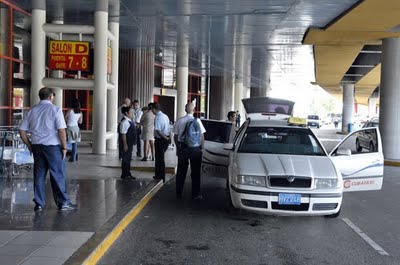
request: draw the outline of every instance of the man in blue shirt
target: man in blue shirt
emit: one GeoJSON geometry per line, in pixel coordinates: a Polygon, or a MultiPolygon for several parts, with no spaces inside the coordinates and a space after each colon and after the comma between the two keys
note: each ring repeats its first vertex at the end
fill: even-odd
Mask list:
{"type": "Polygon", "coordinates": [[[39,92],[40,102],[32,108],[26,115],[21,123],[19,132],[23,141],[27,146],[29,150],[33,153],[34,161],[34,193],[35,211],[40,211],[44,209],[46,196],[45,192],[46,178],[47,172],[50,171],[50,179],[53,192],[53,196],[56,204],[61,211],[76,210],[77,206],[71,203],[67,191],[67,185],[65,179],[65,159],[67,150],[66,145],[66,125],[63,114],[61,109],[53,104],[55,94],[51,88],[43,87],[39,92]],[[30,138],[27,136],[30,131],[30,138]]]}
{"type": "Polygon", "coordinates": [[[168,148],[170,141],[170,121],[167,115],[162,112],[159,103],[154,103],[151,109],[155,117],[154,133],[155,139],[155,174],[154,179],[162,179],[165,183],[165,153],[168,148]]]}

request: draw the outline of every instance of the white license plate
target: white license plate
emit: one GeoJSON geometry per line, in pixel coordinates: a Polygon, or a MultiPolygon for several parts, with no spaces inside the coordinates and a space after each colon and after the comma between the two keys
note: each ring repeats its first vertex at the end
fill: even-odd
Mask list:
{"type": "Polygon", "coordinates": [[[300,205],[301,203],[301,194],[293,194],[279,193],[278,200],[278,204],[283,205],[300,205]]]}

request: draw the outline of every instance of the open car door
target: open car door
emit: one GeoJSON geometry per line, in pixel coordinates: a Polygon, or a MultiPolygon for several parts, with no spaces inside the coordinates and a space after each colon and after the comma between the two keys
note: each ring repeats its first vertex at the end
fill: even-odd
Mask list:
{"type": "Polygon", "coordinates": [[[223,147],[224,144],[232,142],[233,138],[235,134],[235,127],[233,123],[224,121],[201,119],[202,123],[206,130],[205,135],[205,144],[203,152],[202,161],[202,169],[203,173],[209,174],[211,176],[226,178],[228,177],[229,153],[229,150],[224,150],[223,147]]]}
{"type": "Polygon", "coordinates": [[[332,160],[342,174],[343,180],[344,191],[355,191],[378,190],[382,189],[383,179],[383,171],[384,161],[382,149],[381,138],[378,128],[366,128],[354,132],[350,134],[340,143],[334,148],[330,155],[332,160]],[[367,137],[369,139],[367,144],[362,146],[361,148],[359,139],[367,137]]]}

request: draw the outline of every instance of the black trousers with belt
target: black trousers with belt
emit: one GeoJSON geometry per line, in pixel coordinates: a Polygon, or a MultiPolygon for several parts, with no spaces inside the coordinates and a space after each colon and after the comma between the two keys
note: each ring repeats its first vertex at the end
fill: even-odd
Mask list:
{"type": "Polygon", "coordinates": [[[163,138],[155,138],[155,177],[159,179],[163,179],[165,182],[165,153],[167,150],[169,145],[169,141],[163,138]]]}
{"type": "Polygon", "coordinates": [[[176,192],[179,197],[182,194],[185,180],[187,173],[188,167],[190,162],[191,171],[192,187],[192,198],[196,197],[196,196],[200,195],[200,190],[201,180],[200,178],[201,174],[201,170],[202,152],[199,146],[194,148],[184,148],[178,151],[178,166],[176,178],[176,192]]]}

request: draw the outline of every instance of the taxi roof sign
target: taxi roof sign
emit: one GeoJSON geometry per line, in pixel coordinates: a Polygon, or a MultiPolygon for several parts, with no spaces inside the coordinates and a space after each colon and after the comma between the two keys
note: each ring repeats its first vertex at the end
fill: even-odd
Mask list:
{"type": "Polygon", "coordinates": [[[305,118],[295,117],[290,117],[288,120],[288,124],[293,125],[302,126],[306,126],[307,124],[307,122],[305,118]]]}

